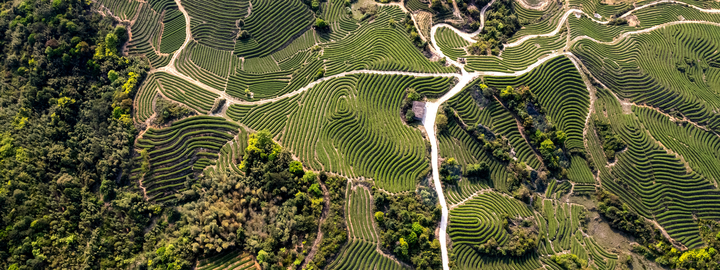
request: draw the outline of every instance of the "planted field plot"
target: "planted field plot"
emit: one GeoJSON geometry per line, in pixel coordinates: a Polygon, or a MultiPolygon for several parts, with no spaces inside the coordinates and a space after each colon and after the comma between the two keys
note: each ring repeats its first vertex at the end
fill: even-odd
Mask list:
{"type": "MultiPolygon", "coordinates": [[[[244,0],[231,1],[231,0],[186,0],[181,3],[191,18],[192,25],[191,28],[193,39],[203,45],[211,47],[219,50],[232,51],[235,47],[235,43],[241,27],[238,27],[238,21],[245,19],[248,14],[250,6],[250,1],[244,0]]],[[[255,2],[252,6],[255,7],[255,2]]],[[[253,7],[253,13],[255,12],[253,7]]]]}
{"type": "Polygon", "coordinates": [[[646,104],[681,117],[686,117],[692,121],[716,131],[720,130],[720,117],[715,113],[720,106],[720,98],[718,91],[720,84],[720,65],[716,64],[715,55],[720,46],[720,35],[716,27],[704,25],[675,25],[656,30],[650,33],[630,37],[614,45],[604,45],[583,40],[573,46],[573,53],[581,59],[595,76],[620,97],[641,104],[646,104]]]}
{"type": "Polygon", "coordinates": [[[161,14],[152,9],[149,5],[142,5],[139,12],[137,20],[131,25],[132,37],[127,46],[130,55],[139,55],[147,58],[152,68],[158,68],[167,65],[169,62],[171,57],[169,55],[159,53],[160,47],[162,28],[162,21],[161,14]]]}
{"type": "Polygon", "coordinates": [[[248,100],[255,100],[269,98],[278,96],[298,90],[303,87],[316,80],[317,71],[322,68],[323,62],[317,58],[317,53],[309,53],[305,54],[300,54],[281,64],[281,68],[291,70],[260,74],[250,73],[240,70],[230,77],[227,84],[227,93],[233,96],[248,100]],[[253,99],[244,94],[245,89],[253,93],[253,99]],[[282,67],[290,61],[294,67],[282,67]]]}
{"type": "Polygon", "coordinates": [[[227,77],[222,77],[211,72],[195,64],[191,59],[192,53],[198,44],[194,42],[190,42],[184,50],[178,53],[180,53],[176,60],[175,66],[182,74],[202,83],[215,89],[221,90],[224,89],[227,81],[227,77]]]}
{"type": "Polygon", "coordinates": [[[377,245],[376,243],[367,242],[363,240],[355,240],[349,242],[342,252],[326,269],[341,270],[370,269],[385,270],[396,270],[407,269],[391,259],[376,251],[377,245]]]}
{"type": "Polygon", "coordinates": [[[599,41],[610,42],[623,33],[632,31],[636,31],[667,23],[685,20],[716,22],[720,22],[720,14],[703,12],[693,8],[675,4],[666,4],[664,5],[657,5],[641,9],[632,13],[634,17],[633,22],[638,24],[635,27],[627,24],[619,25],[605,25],[594,22],[589,18],[584,15],[580,18],[573,16],[568,17],[569,28],[572,38],[586,35],[599,41]]]}
{"type": "Polygon", "coordinates": [[[262,57],[267,56],[293,40],[293,38],[309,30],[314,21],[313,12],[300,0],[275,1],[273,0],[258,0],[252,2],[252,13],[244,20],[245,24],[242,29],[248,31],[252,38],[237,40],[234,49],[236,55],[247,58],[262,57]]]}
{"type": "Polygon", "coordinates": [[[459,246],[453,247],[456,258],[455,262],[458,269],[469,270],[487,270],[502,269],[527,270],[542,269],[542,265],[536,256],[528,255],[521,257],[514,257],[506,256],[502,257],[488,256],[484,256],[480,254],[475,250],[467,245],[457,245],[459,246]]]}
{"type": "Polygon", "coordinates": [[[228,80],[226,92],[232,96],[246,99],[250,99],[243,91],[248,90],[253,93],[256,98],[262,98],[272,96],[279,93],[290,83],[292,72],[286,71],[261,74],[253,74],[242,71],[238,71],[235,75],[230,76],[228,80]]]}
{"type": "Polygon", "coordinates": [[[298,104],[299,96],[292,96],[294,97],[284,99],[277,101],[256,106],[248,106],[235,104],[229,107],[226,114],[232,119],[241,123],[255,130],[268,129],[273,135],[277,135],[286,127],[288,120],[298,109],[298,104]]]}
{"type": "MultiPolygon", "coordinates": [[[[617,162],[611,172],[611,180],[602,180],[603,187],[616,194],[626,203],[632,207],[640,214],[648,218],[655,219],[668,233],[672,238],[691,248],[702,245],[695,219],[714,219],[720,217],[720,209],[716,208],[720,200],[720,194],[712,183],[706,178],[694,171],[688,171],[683,163],[674,154],[670,154],[653,139],[644,128],[643,124],[632,115],[623,114],[621,106],[610,94],[601,94],[596,104],[596,110],[601,111],[606,110],[614,131],[628,144],[628,149],[621,153],[617,154],[617,162]],[[678,200],[671,198],[683,198],[678,200]]],[[[597,117],[605,117],[601,114],[596,114],[597,117]]]]}
{"type": "Polygon", "coordinates": [[[248,144],[248,132],[241,128],[236,137],[223,146],[220,151],[220,156],[217,162],[217,166],[213,168],[208,168],[204,171],[211,175],[215,173],[224,172],[233,172],[239,175],[243,173],[238,167],[245,153],[245,150],[248,144]]]}
{"type": "Polygon", "coordinates": [[[668,117],[654,110],[646,108],[633,106],[633,111],[642,123],[645,128],[649,130],[653,137],[666,147],[679,154],[688,162],[693,171],[700,173],[711,181],[720,184],[720,138],[714,134],[689,123],[683,122],[674,122],[668,117]]]}
{"type": "Polygon", "coordinates": [[[406,0],[405,3],[406,8],[411,11],[424,11],[432,14],[434,11],[429,7],[429,3],[424,3],[420,0],[406,0]]]}
{"type": "Polygon", "coordinates": [[[584,149],[583,140],[583,130],[585,121],[589,108],[589,93],[578,71],[567,57],[561,56],[548,61],[530,72],[518,77],[487,77],[486,81],[488,85],[500,89],[509,85],[515,87],[524,85],[529,86],[532,92],[537,95],[538,101],[546,111],[552,122],[559,130],[563,130],[567,135],[565,146],[569,149],[584,149]]]}
{"type": "Polygon", "coordinates": [[[173,198],[175,192],[181,191],[186,188],[188,179],[192,177],[193,173],[202,171],[206,165],[214,163],[222,146],[232,139],[238,131],[239,125],[221,118],[205,116],[195,116],[175,122],[169,127],[161,129],[150,128],[138,139],[136,147],[142,149],[147,152],[147,159],[141,155],[136,158],[138,164],[145,164],[149,167],[143,172],[142,183],[148,197],[153,200],[162,201],[173,198]]]}
{"type": "Polygon", "coordinates": [[[437,44],[442,51],[445,55],[453,60],[457,61],[458,58],[463,56],[467,54],[464,48],[471,44],[465,40],[448,27],[442,27],[437,30],[436,35],[436,40],[437,44]]]}
{"type": "Polygon", "coordinates": [[[188,50],[192,52],[190,57],[191,61],[200,67],[220,77],[225,78],[229,75],[230,71],[232,58],[234,57],[230,51],[224,51],[216,49],[200,44],[194,43],[191,49],[188,45],[188,50]]]}
{"type": "Polygon", "coordinates": [[[569,3],[570,7],[580,9],[591,16],[594,16],[596,13],[603,17],[601,19],[607,20],[610,16],[615,15],[621,15],[633,8],[632,4],[629,2],[621,2],[619,1],[613,4],[608,4],[604,1],[598,0],[570,0],[569,3]]]}
{"type": "MultiPolygon", "coordinates": [[[[448,104],[455,110],[466,125],[478,127],[481,125],[485,128],[489,129],[496,137],[503,136],[507,138],[518,160],[525,162],[530,166],[537,169],[541,164],[537,157],[518,129],[518,125],[511,113],[506,109],[496,100],[492,98],[484,98],[478,86],[471,86],[464,90],[449,100],[448,104]]],[[[501,188],[505,184],[501,184],[496,188],[501,188]]],[[[477,85],[478,81],[472,84],[477,85]]],[[[482,148],[482,144],[477,147],[482,148]]],[[[497,181],[502,182],[502,180],[497,181]]]]}
{"type": "Polygon", "coordinates": [[[637,29],[628,25],[607,25],[599,24],[584,15],[580,19],[573,16],[568,16],[568,23],[570,26],[570,34],[572,39],[582,36],[586,36],[602,42],[610,42],[625,32],[636,31],[637,29]]]}
{"type": "Polygon", "coordinates": [[[322,33],[314,31],[308,31],[314,33],[318,42],[327,42],[333,40],[339,40],[343,39],[351,32],[357,29],[360,25],[358,21],[354,19],[352,13],[348,14],[348,8],[344,0],[328,0],[326,5],[321,8],[322,14],[319,15],[325,19],[329,26],[329,32],[324,32],[322,33]]]}
{"type": "Polygon", "coordinates": [[[425,11],[417,11],[414,16],[418,29],[422,35],[426,40],[430,40],[430,35],[431,29],[433,22],[433,18],[432,13],[425,11]]]}
{"type": "Polygon", "coordinates": [[[160,88],[159,87],[158,80],[156,79],[154,74],[152,74],[146,78],[145,82],[139,90],[135,100],[135,120],[138,122],[144,122],[154,114],[154,108],[153,108],[156,97],[159,93],[160,88]]]}
{"type": "Polygon", "coordinates": [[[474,246],[480,243],[484,243],[493,238],[497,241],[498,245],[502,246],[511,237],[503,227],[501,217],[503,215],[507,215],[513,218],[520,217],[529,217],[533,215],[530,209],[519,201],[496,192],[488,191],[473,198],[458,207],[451,210],[450,215],[450,221],[448,232],[454,245],[465,245],[474,246]]]}
{"type": "Polygon", "coordinates": [[[255,261],[251,255],[237,252],[226,252],[228,253],[215,255],[215,256],[198,261],[196,269],[200,270],[259,270],[255,263],[255,261]]]}
{"type": "Polygon", "coordinates": [[[514,218],[522,217],[526,218],[534,215],[529,207],[514,199],[505,196],[500,193],[488,191],[473,198],[463,204],[451,210],[448,232],[451,238],[456,259],[456,264],[462,269],[536,269],[541,267],[536,255],[531,254],[520,257],[502,256],[486,256],[478,252],[474,247],[491,239],[495,239],[500,247],[508,241],[510,236],[503,226],[504,215],[514,218]]]}
{"type": "MultiPolygon", "coordinates": [[[[713,22],[717,22],[720,18],[720,14],[714,13],[703,12],[691,7],[687,7],[679,4],[666,4],[664,5],[658,5],[646,8],[633,12],[633,13],[637,18],[640,24],[641,28],[646,28],[664,23],[682,20],[699,20],[713,22]]],[[[718,5],[718,3],[714,3],[714,5],[718,5]]],[[[715,7],[716,10],[720,7],[715,7]]]]}
{"type": "Polygon", "coordinates": [[[97,0],[97,4],[98,3],[104,7],[113,15],[117,17],[121,20],[132,20],[136,14],[138,10],[141,3],[140,1],[132,0],[97,0]]]}
{"type": "Polygon", "coordinates": [[[165,11],[163,19],[163,29],[159,51],[162,53],[169,54],[174,52],[180,48],[184,42],[186,37],[186,22],[182,12],[176,9],[169,9],[165,11]]]}
{"type": "Polygon", "coordinates": [[[448,90],[453,78],[418,78],[407,76],[385,76],[364,74],[342,77],[320,83],[305,93],[295,104],[300,104],[299,110],[292,114],[281,138],[282,142],[310,168],[321,169],[351,177],[365,177],[372,178],[378,187],[393,192],[415,189],[416,179],[429,168],[427,151],[420,131],[405,124],[398,115],[405,89],[412,87],[422,94],[434,93],[448,90]]]}
{"type": "Polygon", "coordinates": [[[258,74],[276,72],[280,71],[279,65],[271,55],[266,57],[246,58],[243,66],[243,70],[250,73],[254,73],[258,74]]]}
{"type": "Polygon", "coordinates": [[[576,183],[581,183],[594,184],[595,182],[594,176],[592,172],[588,166],[587,162],[584,158],[577,156],[572,156],[570,166],[567,170],[568,174],[568,179],[576,183]]]}
{"type": "Polygon", "coordinates": [[[373,207],[373,202],[369,191],[365,187],[359,186],[354,190],[350,191],[350,195],[348,199],[348,203],[346,205],[346,216],[350,233],[350,237],[353,239],[361,239],[370,242],[377,243],[379,240],[373,224],[373,219],[374,219],[372,211],[373,207]]]}
{"type": "Polygon", "coordinates": [[[564,47],[567,40],[567,33],[562,33],[558,35],[550,37],[539,37],[531,39],[515,47],[506,47],[500,57],[496,56],[491,56],[471,55],[466,57],[466,70],[471,71],[489,71],[510,72],[522,70],[534,63],[540,58],[546,57],[554,51],[560,50],[564,47]]]}
{"type": "Polygon", "coordinates": [[[197,86],[182,79],[166,73],[159,72],[155,73],[155,77],[158,81],[161,93],[166,97],[174,101],[182,103],[202,114],[205,114],[209,112],[219,95],[197,86]]]}
{"type": "MultiPolygon", "coordinates": [[[[292,42],[282,49],[272,54],[272,59],[278,62],[283,62],[298,55],[304,54],[304,53],[316,44],[316,40],[315,36],[316,31],[307,31],[302,35],[292,41],[292,42]]],[[[288,69],[283,68],[284,71],[288,69]]]]}
{"type": "Polygon", "coordinates": [[[501,191],[507,191],[506,183],[509,175],[506,169],[506,165],[496,159],[484,149],[480,141],[479,141],[460,127],[456,121],[451,121],[448,125],[447,131],[438,134],[440,156],[447,158],[454,158],[465,168],[470,164],[475,164],[483,162],[489,165],[490,171],[490,182],[483,179],[472,179],[462,178],[456,186],[446,185],[444,189],[448,203],[455,204],[473,195],[479,190],[491,187],[501,191]]]}
{"type": "Polygon", "coordinates": [[[549,181],[547,188],[545,192],[546,197],[549,198],[559,199],[571,191],[572,185],[570,182],[566,181],[558,182],[559,181],[553,179],[549,181]]]}
{"type": "Polygon", "coordinates": [[[398,22],[404,18],[404,14],[397,6],[384,6],[379,8],[375,20],[363,23],[363,25],[345,39],[327,44],[321,57],[325,62],[327,76],[349,71],[361,69],[382,70],[392,70],[422,72],[455,72],[454,67],[445,67],[436,62],[429,61],[413,44],[408,33],[400,26],[390,27],[389,22],[391,18],[398,22]]]}
{"type": "Polygon", "coordinates": [[[539,12],[535,10],[530,10],[522,8],[522,6],[516,4],[514,7],[519,19],[525,19],[531,24],[524,25],[522,29],[518,30],[513,36],[509,38],[508,42],[513,42],[524,36],[549,33],[555,30],[565,12],[562,6],[558,4],[558,2],[551,1],[545,11],[539,12]]]}
{"type": "Polygon", "coordinates": [[[570,253],[577,255],[581,259],[588,261],[593,269],[614,269],[618,256],[608,251],[596,243],[593,237],[583,234],[582,223],[585,218],[587,210],[581,205],[562,203],[555,200],[549,200],[547,199],[540,202],[542,210],[535,216],[539,222],[541,235],[545,238],[540,244],[538,251],[541,256],[542,262],[550,267],[550,269],[561,269],[551,260],[546,260],[547,256],[555,254],[570,253]]]}

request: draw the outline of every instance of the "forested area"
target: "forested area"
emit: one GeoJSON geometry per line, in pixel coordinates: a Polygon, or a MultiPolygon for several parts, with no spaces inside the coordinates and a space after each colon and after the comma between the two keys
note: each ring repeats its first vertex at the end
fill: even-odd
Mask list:
{"type": "Polygon", "coordinates": [[[440,244],[433,231],[441,216],[441,209],[431,189],[422,186],[414,193],[389,195],[377,190],[374,195],[375,219],[380,228],[382,246],[400,259],[414,266],[418,269],[437,269],[441,268],[440,251],[440,244]]]}
{"type": "MultiPolygon", "coordinates": [[[[0,269],[96,269],[117,268],[192,269],[197,259],[230,250],[246,250],[254,255],[264,269],[284,269],[302,262],[314,240],[324,203],[318,177],[331,185],[334,193],[332,220],[343,219],[342,203],[345,180],[307,172],[264,131],[251,136],[241,166],[242,174],[220,174],[198,177],[190,189],[179,195],[178,206],[149,203],[129,177],[133,164],[133,144],[138,133],[130,116],[134,97],[149,68],[140,58],[122,56],[119,51],[129,37],[125,27],[92,11],[90,1],[39,1],[27,0],[18,4],[4,3],[0,15],[2,62],[0,101],[0,169],[2,173],[0,192],[0,269]]],[[[188,115],[169,104],[164,104],[159,123],[188,115]]],[[[341,227],[332,232],[335,248],[320,251],[327,256],[345,242],[346,232],[341,227]]]]}
{"type": "Polygon", "coordinates": [[[128,172],[131,167],[131,148],[137,132],[129,115],[136,90],[148,69],[147,65],[135,59],[119,56],[118,49],[128,36],[126,29],[91,11],[88,1],[38,1],[28,0],[16,3],[5,2],[0,13],[1,50],[0,127],[1,140],[0,177],[0,267],[6,269],[39,269],[128,267],[133,261],[133,256],[143,250],[143,229],[162,209],[145,201],[139,193],[129,188],[128,172]]]}
{"type": "MultiPolygon", "coordinates": [[[[269,132],[261,131],[251,135],[240,168],[243,174],[226,173],[200,177],[196,184],[179,196],[181,200],[177,209],[168,209],[163,219],[154,229],[165,236],[151,243],[154,250],[147,255],[156,269],[192,269],[196,258],[213,255],[230,250],[244,250],[254,255],[263,269],[286,269],[299,266],[314,242],[324,204],[323,192],[319,185],[318,176],[311,172],[305,172],[298,161],[293,161],[290,154],[273,141],[269,132]]],[[[321,177],[327,180],[327,175],[321,177]]]]}

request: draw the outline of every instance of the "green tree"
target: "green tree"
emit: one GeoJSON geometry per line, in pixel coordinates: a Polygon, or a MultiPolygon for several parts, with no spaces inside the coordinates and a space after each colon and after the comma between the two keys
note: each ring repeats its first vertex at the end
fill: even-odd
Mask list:
{"type": "Polygon", "coordinates": [[[288,171],[296,176],[301,177],[305,174],[302,164],[300,161],[293,161],[291,162],[290,162],[288,171]]]}
{"type": "Polygon", "coordinates": [[[379,211],[375,212],[374,216],[377,222],[381,224],[384,222],[384,213],[379,211]]]}
{"type": "Polygon", "coordinates": [[[564,144],[567,138],[567,136],[565,132],[561,130],[557,130],[559,131],[556,131],[556,137],[559,144],[564,144]]]}
{"type": "Polygon", "coordinates": [[[324,29],[329,26],[328,25],[325,20],[318,18],[316,18],[315,25],[316,28],[319,29],[324,29]]]}
{"type": "Polygon", "coordinates": [[[405,118],[406,122],[410,123],[415,121],[415,115],[412,109],[408,109],[405,115],[405,118]]]}
{"type": "Polygon", "coordinates": [[[437,115],[436,120],[436,125],[439,131],[443,131],[446,130],[448,123],[448,119],[446,115],[441,113],[437,115]]]}
{"type": "Polygon", "coordinates": [[[409,251],[409,247],[408,242],[406,242],[404,238],[400,238],[398,242],[400,250],[402,255],[407,256],[409,251]]]}
{"type": "Polygon", "coordinates": [[[108,77],[111,82],[113,82],[118,79],[119,76],[115,70],[110,70],[108,73],[108,77]]]}

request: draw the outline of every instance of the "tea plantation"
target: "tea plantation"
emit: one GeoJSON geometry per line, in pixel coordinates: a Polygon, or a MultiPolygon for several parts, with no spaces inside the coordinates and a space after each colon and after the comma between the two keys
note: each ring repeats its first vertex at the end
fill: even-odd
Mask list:
{"type": "Polygon", "coordinates": [[[0,189],[0,267],[8,269],[321,269],[554,269],[720,269],[720,42],[720,1],[650,0],[621,1],[585,0],[375,0],[139,0],[51,1],[25,0],[3,3],[0,15],[2,66],[0,167],[7,176],[0,189]],[[49,140],[35,149],[20,143],[42,138],[49,140]],[[106,137],[85,137],[90,130],[106,137]]]}

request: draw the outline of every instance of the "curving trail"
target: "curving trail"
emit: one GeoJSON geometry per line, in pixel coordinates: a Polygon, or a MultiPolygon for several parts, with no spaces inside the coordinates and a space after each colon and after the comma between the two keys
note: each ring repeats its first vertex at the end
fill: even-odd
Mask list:
{"type": "MultiPolygon", "coordinates": [[[[437,100],[426,103],[426,112],[422,120],[423,125],[431,144],[431,162],[433,182],[442,211],[438,237],[441,244],[441,251],[443,270],[449,270],[449,260],[447,248],[447,230],[449,211],[440,180],[439,173],[439,152],[435,126],[436,117],[440,106],[445,102],[460,92],[475,79],[481,76],[519,76],[531,71],[540,65],[553,58],[562,55],[568,56],[580,71],[579,60],[570,52],[566,52],[570,45],[580,40],[586,39],[603,44],[616,44],[629,36],[646,33],[668,26],[682,24],[706,24],[720,27],[720,23],[701,21],[678,21],[661,24],[646,29],[623,33],[610,42],[601,42],[587,36],[580,36],[568,41],[563,49],[555,51],[540,58],[534,63],[519,71],[513,72],[503,72],[479,71],[470,73],[465,70],[463,65],[445,56],[438,46],[434,36],[439,27],[448,27],[468,42],[475,43],[475,38],[484,26],[485,14],[488,8],[493,4],[494,0],[487,4],[481,11],[481,27],[477,31],[470,33],[463,32],[448,24],[441,23],[435,25],[431,28],[430,39],[433,50],[450,64],[460,68],[461,73],[423,73],[396,71],[355,70],[321,78],[297,90],[273,98],[250,102],[233,97],[225,92],[206,85],[183,74],[175,68],[175,63],[181,52],[192,39],[190,24],[190,17],[181,4],[180,0],[174,0],[185,18],[186,22],[186,38],[183,44],[174,54],[167,66],[153,70],[149,73],[164,72],[176,76],[201,88],[216,94],[227,100],[221,115],[231,104],[256,105],[269,103],[300,94],[310,89],[319,83],[341,77],[356,74],[401,75],[420,77],[455,77],[460,79],[452,89],[437,100]]],[[[578,9],[569,9],[564,13],[555,30],[549,33],[525,36],[514,42],[504,45],[508,47],[517,46],[532,38],[554,36],[558,34],[571,14],[579,15],[583,14],[598,24],[607,24],[609,21],[600,21],[578,9]]],[[[701,8],[674,0],[660,0],[633,9],[623,14],[620,18],[628,16],[633,12],[641,9],[665,3],[678,4],[691,7],[707,13],[720,13],[720,10],[701,8]]],[[[590,89],[589,80],[583,74],[585,83],[590,89]]],[[[407,11],[402,4],[394,4],[400,6],[402,10],[407,11]]]]}

